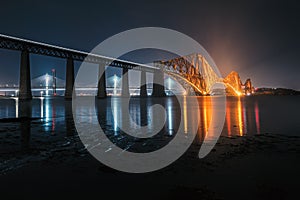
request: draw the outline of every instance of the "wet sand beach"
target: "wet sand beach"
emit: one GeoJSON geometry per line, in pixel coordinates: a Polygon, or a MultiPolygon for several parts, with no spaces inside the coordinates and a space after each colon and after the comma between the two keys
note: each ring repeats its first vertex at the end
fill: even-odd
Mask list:
{"type": "Polygon", "coordinates": [[[1,163],[1,192],[8,198],[12,197],[45,198],[57,198],[62,196],[71,198],[104,197],[114,198],[115,197],[139,199],[180,199],[184,198],[191,199],[292,199],[298,192],[298,183],[300,175],[299,169],[300,137],[266,134],[244,137],[221,137],[212,152],[202,160],[197,157],[199,145],[193,145],[181,158],[171,165],[159,171],[143,174],[130,174],[117,171],[101,164],[84,149],[77,137],[68,138],[64,143],[52,144],[51,151],[47,151],[42,148],[32,149],[28,156],[15,154],[13,159],[1,163]]]}

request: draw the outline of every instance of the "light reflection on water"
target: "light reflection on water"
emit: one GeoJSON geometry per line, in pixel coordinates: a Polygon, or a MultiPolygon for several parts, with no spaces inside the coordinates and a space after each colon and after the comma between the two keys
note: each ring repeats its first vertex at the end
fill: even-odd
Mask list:
{"type": "Polygon", "coordinates": [[[235,97],[228,100],[227,99],[226,112],[226,118],[225,127],[227,127],[223,130],[223,134],[228,136],[232,136],[236,135],[243,136],[246,134],[254,134],[252,133],[259,134],[260,132],[260,122],[258,100],[254,99],[250,101],[241,97],[235,97]]]}
{"type": "MultiPolygon", "coordinates": [[[[267,132],[283,134],[298,134],[300,129],[297,119],[299,111],[298,97],[273,97],[275,96],[263,97],[228,97],[226,104],[226,117],[224,127],[222,133],[223,136],[243,136],[249,134],[259,134],[262,132],[267,132]],[[274,124],[273,121],[279,121],[281,122],[274,124]],[[284,104],[285,109],[282,108],[284,104]]],[[[178,108],[175,98],[170,97],[164,98],[134,98],[130,101],[129,112],[134,123],[129,125],[133,130],[139,125],[146,126],[149,134],[159,122],[159,120],[150,108],[153,104],[159,103],[165,107],[166,111],[166,123],[163,132],[167,135],[172,136],[177,130],[181,119],[183,124],[183,134],[187,134],[199,123],[198,135],[199,140],[203,140],[210,125],[213,111],[211,100],[212,97],[183,97],[183,106],[182,110],[178,108]],[[189,98],[198,98],[199,110],[195,110],[193,106],[189,105],[189,98]]],[[[54,134],[58,132],[66,132],[68,136],[74,134],[74,125],[72,119],[72,108],[71,101],[66,101],[62,98],[48,98],[41,97],[33,99],[31,102],[23,102],[16,99],[0,99],[0,118],[15,118],[27,116],[41,119],[41,133],[47,133],[54,134]]],[[[101,108],[98,116],[101,126],[106,126],[105,130],[117,136],[120,133],[123,123],[131,123],[123,117],[119,102],[120,98],[117,97],[99,100],[101,108]]],[[[86,108],[80,108],[79,112],[90,117],[92,112],[86,108]]],[[[89,119],[91,123],[93,119],[89,119]]],[[[30,120],[26,123],[31,123],[30,120]]],[[[26,128],[30,127],[30,124],[26,128]]]]}

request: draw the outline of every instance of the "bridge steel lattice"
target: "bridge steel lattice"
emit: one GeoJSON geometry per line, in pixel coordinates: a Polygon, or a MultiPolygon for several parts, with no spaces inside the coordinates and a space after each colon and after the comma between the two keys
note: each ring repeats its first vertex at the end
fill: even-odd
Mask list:
{"type": "Polygon", "coordinates": [[[184,87],[186,91],[190,91],[192,88],[196,94],[205,95],[212,94],[213,86],[217,83],[221,83],[225,85],[227,93],[232,95],[239,96],[243,95],[244,93],[248,93],[253,91],[253,87],[249,78],[243,85],[237,72],[232,72],[224,79],[218,75],[210,65],[203,55],[199,54],[190,54],[190,55],[179,57],[166,61],[156,61],[156,66],[166,73],[170,76],[177,80],[184,87]]]}

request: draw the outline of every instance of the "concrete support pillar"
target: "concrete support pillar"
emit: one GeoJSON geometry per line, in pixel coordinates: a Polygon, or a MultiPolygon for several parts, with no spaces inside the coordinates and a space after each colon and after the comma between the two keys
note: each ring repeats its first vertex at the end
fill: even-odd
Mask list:
{"type": "Polygon", "coordinates": [[[98,83],[98,88],[97,97],[100,98],[105,98],[107,97],[106,88],[106,80],[105,69],[105,65],[101,64],[99,64],[98,83]]]}
{"type": "Polygon", "coordinates": [[[128,73],[128,68],[123,68],[122,83],[122,97],[128,97],[130,96],[129,91],[129,86],[128,75],[127,71],[128,73]]]}
{"type": "Polygon", "coordinates": [[[20,73],[19,90],[19,99],[23,100],[32,99],[31,85],[30,68],[29,53],[27,50],[23,50],[21,53],[20,73]]]}
{"type": "Polygon", "coordinates": [[[153,87],[152,96],[155,97],[162,97],[166,96],[164,84],[164,73],[160,70],[155,70],[153,78],[153,87]]]}
{"type": "Polygon", "coordinates": [[[66,77],[65,94],[65,99],[71,99],[72,97],[74,82],[74,63],[73,59],[69,57],[68,59],[67,57],[66,72],[66,77]]]}
{"type": "Polygon", "coordinates": [[[141,82],[140,93],[140,97],[147,97],[147,92],[146,77],[146,73],[145,71],[141,71],[141,82]]]}

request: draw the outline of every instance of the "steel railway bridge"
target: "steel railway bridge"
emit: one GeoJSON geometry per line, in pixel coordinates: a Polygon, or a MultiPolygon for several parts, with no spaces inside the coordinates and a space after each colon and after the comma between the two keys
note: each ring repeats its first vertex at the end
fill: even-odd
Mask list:
{"type": "MultiPolygon", "coordinates": [[[[107,57],[67,48],[52,45],[34,41],[19,38],[0,34],[0,48],[19,51],[21,52],[20,69],[19,94],[19,99],[32,99],[30,68],[30,54],[37,54],[66,59],[66,72],[65,95],[66,100],[72,98],[74,83],[74,61],[82,61],[99,64],[99,74],[104,74],[99,78],[97,90],[97,98],[106,98],[106,87],[105,66],[122,68],[123,75],[132,69],[141,71],[141,80],[140,96],[144,97],[147,96],[146,72],[154,73],[154,82],[158,84],[153,84],[152,96],[157,97],[165,96],[164,79],[164,72],[176,80],[184,87],[186,91],[194,90],[197,95],[210,95],[212,87],[215,83],[220,82],[224,84],[228,90],[234,95],[241,95],[252,91],[253,88],[250,79],[243,85],[237,73],[233,72],[223,79],[218,76],[203,56],[199,54],[194,54],[183,57],[176,58],[168,61],[156,61],[153,66],[107,57]]],[[[123,76],[122,81],[122,96],[129,97],[129,89],[128,76],[123,76]]]]}

